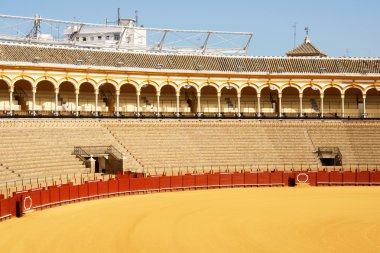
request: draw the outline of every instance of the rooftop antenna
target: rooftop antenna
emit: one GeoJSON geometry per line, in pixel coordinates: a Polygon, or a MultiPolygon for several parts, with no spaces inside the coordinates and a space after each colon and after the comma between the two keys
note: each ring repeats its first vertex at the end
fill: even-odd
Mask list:
{"type": "Polygon", "coordinates": [[[27,38],[37,38],[39,33],[40,33],[41,23],[41,17],[37,14],[34,19],[33,23],[33,27],[27,36],[27,38]]]}
{"type": "Polygon", "coordinates": [[[138,12],[140,11],[136,10],[135,11],[135,18],[136,28],[138,25],[138,12]]]}
{"type": "Polygon", "coordinates": [[[309,26],[306,26],[305,29],[306,34],[305,43],[310,43],[310,39],[309,34],[310,30],[309,26]]]}
{"type": "Polygon", "coordinates": [[[293,26],[292,26],[294,30],[294,49],[296,47],[297,33],[297,22],[295,22],[293,26]]]}
{"type": "Polygon", "coordinates": [[[120,17],[120,8],[118,8],[117,11],[117,25],[121,26],[120,25],[121,22],[120,21],[121,18],[120,17]]]}

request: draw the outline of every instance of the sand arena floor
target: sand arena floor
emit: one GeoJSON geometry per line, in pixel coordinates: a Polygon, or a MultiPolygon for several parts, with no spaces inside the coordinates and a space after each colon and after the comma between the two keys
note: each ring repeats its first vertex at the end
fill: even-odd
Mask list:
{"type": "Polygon", "coordinates": [[[73,204],[27,214],[23,219],[13,219],[0,223],[0,252],[73,252],[167,252],[302,252],[380,252],[380,187],[345,187],[343,188],[253,188],[179,192],[120,197],[73,204]]]}

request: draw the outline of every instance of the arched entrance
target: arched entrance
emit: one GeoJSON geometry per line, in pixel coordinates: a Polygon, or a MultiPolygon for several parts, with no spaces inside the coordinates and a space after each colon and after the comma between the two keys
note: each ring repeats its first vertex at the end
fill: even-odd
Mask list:
{"type": "Polygon", "coordinates": [[[142,108],[138,111],[143,115],[141,116],[150,117],[155,117],[155,116],[157,112],[157,95],[156,97],[157,92],[155,87],[153,85],[149,84],[145,84],[141,87],[140,94],[140,108],[142,108]]]}
{"type": "Polygon", "coordinates": [[[91,83],[85,82],[80,85],[79,92],[79,104],[78,111],[79,111],[81,115],[92,115],[99,111],[100,111],[101,106],[105,105],[101,102],[99,107],[99,94],[98,97],[98,107],[95,106],[96,102],[95,91],[94,87],[91,83]]]}
{"type": "MultiPolygon", "coordinates": [[[[5,81],[0,79],[0,113],[2,114],[6,114],[9,110],[10,112],[10,100],[9,89],[8,85],[5,81]]],[[[14,105],[12,109],[15,110],[14,105]]]]}
{"type": "Polygon", "coordinates": [[[201,88],[201,111],[204,115],[205,116],[214,117],[217,115],[218,111],[218,102],[217,89],[210,85],[208,85],[201,88]]]}
{"type": "Polygon", "coordinates": [[[221,93],[221,112],[224,117],[233,117],[237,115],[238,113],[238,104],[237,91],[235,87],[231,86],[227,86],[222,88],[221,93]]]}
{"type": "MultiPolygon", "coordinates": [[[[163,117],[171,117],[175,115],[177,109],[176,106],[177,106],[176,101],[176,91],[174,87],[170,85],[166,85],[162,87],[161,86],[160,95],[160,112],[163,117]]],[[[180,105],[180,112],[181,110],[182,109],[180,105]]]]}
{"type": "Polygon", "coordinates": [[[363,116],[364,112],[363,95],[361,90],[357,88],[350,88],[345,91],[344,95],[344,115],[345,117],[356,118],[360,118],[363,116]]]}
{"type": "Polygon", "coordinates": [[[186,85],[180,88],[180,99],[181,105],[180,103],[181,114],[184,116],[192,116],[196,115],[198,108],[198,102],[197,91],[195,87],[191,85],[186,85]]]}
{"type": "Polygon", "coordinates": [[[303,104],[303,112],[306,117],[319,117],[321,113],[321,106],[320,93],[319,89],[318,89],[314,87],[307,87],[303,92],[303,96],[302,100],[303,104]]]}
{"type": "Polygon", "coordinates": [[[99,86],[99,95],[98,106],[101,114],[108,115],[114,115],[116,111],[116,90],[115,86],[109,83],[105,83],[99,86]]]}
{"type": "Polygon", "coordinates": [[[55,102],[55,89],[54,84],[49,81],[44,80],[37,83],[36,96],[36,101],[35,110],[45,115],[52,115],[55,111],[57,106],[55,102]]]}
{"type": "Polygon", "coordinates": [[[14,83],[14,97],[16,102],[20,107],[20,112],[18,113],[25,114],[32,113],[33,111],[33,98],[32,85],[29,81],[25,80],[19,80],[14,83]]]}
{"type": "Polygon", "coordinates": [[[137,104],[136,106],[137,101],[136,90],[135,86],[131,84],[125,83],[120,88],[120,94],[119,103],[120,111],[122,116],[134,116],[137,111],[137,104]]]}
{"type": "Polygon", "coordinates": [[[342,113],[342,106],[341,93],[339,89],[334,87],[330,87],[324,91],[324,102],[323,100],[324,106],[323,104],[324,112],[324,117],[328,118],[341,117],[342,113]]]}
{"type": "Polygon", "coordinates": [[[365,109],[367,116],[367,118],[380,118],[380,87],[378,88],[372,88],[369,90],[368,90],[366,94],[365,109]]]}
{"type": "Polygon", "coordinates": [[[65,115],[71,115],[75,113],[76,111],[76,104],[75,85],[70,82],[66,81],[62,83],[61,83],[59,87],[58,102],[58,109],[60,109],[60,114],[65,115]],[[61,105],[61,108],[60,107],[59,105],[61,105]]]}
{"type": "Polygon", "coordinates": [[[282,92],[282,113],[284,117],[297,117],[301,115],[300,107],[300,103],[299,92],[297,88],[293,87],[286,87],[282,92]]]}
{"type": "Polygon", "coordinates": [[[256,89],[250,86],[249,86],[242,88],[241,95],[241,112],[243,117],[253,117],[258,116],[257,97],[257,93],[256,89]]]}
{"type": "Polygon", "coordinates": [[[260,100],[261,106],[261,115],[264,117],[276,117],[280,116],[279,113],[279,97],[277,89],[275,87],[269,86],[271,87],[267,87],[262,90],[261,91],[261,96],[260,100]]]}

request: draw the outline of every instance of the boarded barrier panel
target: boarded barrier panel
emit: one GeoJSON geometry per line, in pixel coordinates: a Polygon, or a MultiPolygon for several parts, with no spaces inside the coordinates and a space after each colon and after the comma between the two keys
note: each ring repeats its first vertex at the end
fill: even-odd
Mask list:
{"type": "Polygon", "coordinates": [[[345,171],[344,173],[343,171],[343,184],[346,185],[355,185],[356,183],[356,173],[354,172],[349,171],[345,171]]]}
{"type": "Polygon", "coordinates": [[[374,171],[370,173],[370,181],[371,185],[380,185],[380,171],[374,171]]]}
{"type": "Polygon", "coordinates": [[[171,183],[170,181],[171,177],[167,176],[161,176],[159,179],[159,185],[160,189],[169,189],[171,187],[171,183]]]}
{"type": "Polygon", "coordinates": [[[69,185],[65,185],[59,188],[60,192],[60,201],[66,201],[70,200],[70,187],[69,185]]]}
{"type": "Polygon", "coordinates": [[[284,185],[283,180],[283,172],[281,171],[278,171],[270,173],[270,184],[273,185],[284,185]]]}
{"type": "Polygon", "coordinates": [[[138,178],[130,178],[130,191],[144,191],[146,189],[145,184],[145,178],[140,177],[138,178]]]}
{"type": "Polygon", "coordinates": [[[317,184],[320,185],[328,185],[330,182],[330,176],[329,172],[325,171],[318,171],[317,174],[317,184]]]}
{"type": "Polygon", "coordinates": [[[201,174],[199,175],[195,175],[195,184],[197,188],[207,188],[207,182],[208,182],[207,178],[207,174],[201,174]]]}
{"type": "Polygon", "coordinates": [[[295,184],[295,173],[293,172],[283,172],[283,182],[285,186],[294,186],[295,184]]]}
{"type": "Polygon", "coordinates": [[[232,174],[228,173],[220,173],[220,185],[223,186],[227,186],[232,185],[232,174]]]}
{"type": "Polygon", "coordinates": [[[87,182],[88,188],[88,195],[89,197],[98,195],[98,191],[97,186],[98,186],[97,182],[89,182],[88,184],[87,182]]]}
{"type": "Polygon", "coordinates": [[[145,179],[145,184],[146,190],[159,190],[160,188],[160,177],[148,177],[146,178],[145,179]]]}
{"type": "Polygon", "coordinates": [[[69,187],[70,191],[70,200],[71,200],[79,198],[79,186],[71,186],[69,187]]]}
{"type": "Polygon", "coordinates": [[[115,193],[119,192],[119,180],[112,180],[108,181],[108,189],[109,189],[108,191],[111,195],[111,193],[115,193]]]}
{"type": "Polygon", "coordinates": [[[245,175],[245,184],[248,185],[257,185],[258,183],[258,173],[254,172],[255,173],[250,172],[246,172],[245,175]]]}
{"type": "Polygon", "coordinates": [[[0,200],[0,217],[3,217],[8,215],[11,214],[9,204],[9,199],[4,199],[0,200]]]}
{"type": "Polygon", "coordinates": [[[309,178],[309,184],[312,186],[316,186],[317,184],[317,172],[307,172],[307,174],[309,178]]]}
{"type": "Polygon", "coordinates": [[[44,205],[49,205],[50,203],[50,191],[48,190],[42,190],[41,193],[41,205],[46,206],[44,205]]]}
{"type": "Polygon", "coordinates": [[[49,187],[50,195],[50,204],[57,203],[60,201],[60,197],[59,188],[57,187],[49,187]]]}
{"type": "Polygon", "coordinates": [[[232,184],[235,185],[244,185],[245,180],[243,179],[245,178],[243,173],[234,173],[232,176],[232,184]]]}
{"type": "Polygon", "coordinates": [[[130,178],[125,177],[118,179],[119,185],[119,192],[126,192],[130,191],[130,178]]]}
{"type": "Polygon", "coordinates": [[[86,184],[82,184],[84,185],[79,185],[79,198],[87,198],[88,196],[88,185],[86,184]]]}
{"type": "Polygon", "coordinates": [[[368,171],[359,171],[361,172],[357,172],[356,180],[357,184],[362,185],[370,185],[370,172],[368,171]]]}
{"type": "Polygon", "coordinates": [[[342,185],[343,183],[343,173],[339,171],[334,171],[330,172],[330,184],[333,185],[342,185]]]}
{"type": "Polygon", "coordinates": [[[220,174],[208,174],[207,181],[207,182],[209,188],[217,187],[219,186],[220,174]]]}
{"type": "Polygon", "coordinates": [[[183,187],[183,183],[182,176],[171,176],[171,188],[181,188],[183,187]]]}
{"type": "Polygon", "coordinates": [[[107,181],[100,181],[97,183],[98,193],[100,195],[108,195],[109,191],[108,187],[109,185],[107,181]]]}
{"type": "Polygon", "coordinates": [[[194,188],[195,184],[195,177],[196,176],[192,175],[187,174],[187,175],[182,176],[183,180],[183,187],[188,188],[194,188]]]}
{"type": "Polygon", "coordinates": [[[259,184],[257,185],[264,186],[270,185],[270,173],[267,171],[263,171],[265,172],[258,172],[257,176],[258,176],[257,182],[259,184]]]}

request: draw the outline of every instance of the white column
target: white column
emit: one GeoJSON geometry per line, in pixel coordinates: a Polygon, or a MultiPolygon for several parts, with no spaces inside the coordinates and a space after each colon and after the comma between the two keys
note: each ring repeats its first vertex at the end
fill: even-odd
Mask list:
{"type": "Polygon", "coordinates": [[[363,94],[363,117],[366,118],[367,117],[366,114],[366,94],[363,94]]]}
{"type": "Polygon", "coordinates": [[[59,88],[55,88],[55,114],[57,117],[59,113],[58,110],[58,102],[59,88]]]}
{"type": "Polygon", "coordinates": [[[180,115],[180,91],[176,91],[176,116],[179,117],[180,115]]]}
{"type": "Polygon", "coordinates": [[[201,115],[201,93],[199,90],[197,93],[197,114],[199,118],[201,115]]]}
{"type": "Polygon", "coordinates": [[[75,115],[78,116],[79,116],[79,89],[76,89],[75,92],[76,98],[76,102],[75,107],[76,105],[75,110],[75,115]]]}
{"type": "Polygon", "coordinates": [[[280,117],[284,116],[282,114],[282,93],[280,93],[278,94],[279,102],[279,117],[280,117]]]}
{"type": "Polygon", "coordinates": [[[221,92],[219,91],[217,92],[218,104],[218,115],[216,116],[221,117],[221,92]]]}
{"type": "Polygon", "coordinates": [[[120,114],[120,90],[116,90],[116,108],[115,113],[116,111],[116,116],[119,116],[120,114]]]}
{"type": "Polygon", "coordinates": [[[241,117],[241,94],[242,93],[238,92],[237,97],[238,102],[237,115],[239,117],[241,117]]]}
{"type": "Polygon", "coordinates": [[[95,116],[98,116],[98,101],[99,93],[99,89],[95,89],[94,93],[95,95],[95,116]]]}
{"type": "Polygon", "coordinates": [[[303,93],[299,93],[300,104],[300,108],[299,113],[300,113],[300,117],[303,117],[303,93]]]}
{"type": "Polygon", "coordinates": [[[161,113],[160,106],[160,91],[157,91],[156,96],[157,94],[157,111],[156,114],[157,112],[157,117],[160,117],[161,113]]]}
{"type": "Polygon", "coordinates": [[[345,96],[343,93],[341,96],[342,105],[340,106],[342,107],[341,112],[341,117],[344,118],[345,116],[345,107],[344,100],[345,96]]]}
{"type": "Polygon", "coordinates": [[[320,94],[321,106],[321,118],[325,117],[324,116],[324,94],[322,93],[320,94]]]}
{"type": "Polygon", "coordinates": [[[261,93],[257,93],[257,104],[258,102],[257,111],[257,116],[260,117],[261,117],[261,93]]]}
{"type": "Polygon", "coordinates": [[[139,118],[140,116],[140,90],[138,90],[136,94],[137,98],[137,107],[136,114],[139,118]]]}
{"type": "Polygon", "coordinates": [[[9,88],[9,111],[10,109],[9,115],[12,116],[13,114],[13,95],[14,87],[12,86],[10,87],[9,88]]]}
{"type": "Polygon", "coordinates": [[[37,87],[33,87],[32,90],[32,114],[33,116],[36,115],[35,109],[36,101],[36,95],[37,87]]]}

